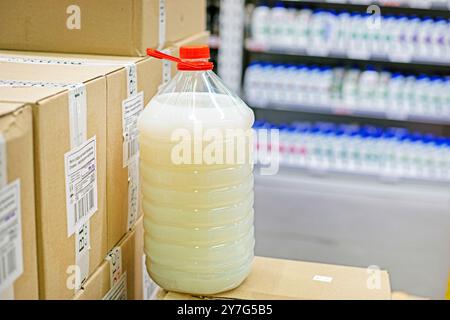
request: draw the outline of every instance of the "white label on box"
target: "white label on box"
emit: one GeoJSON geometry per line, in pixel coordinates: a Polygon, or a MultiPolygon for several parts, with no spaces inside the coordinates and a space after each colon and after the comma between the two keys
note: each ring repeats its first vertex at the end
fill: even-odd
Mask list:
{"type": "Polygon", "coordinates": [[[131,97],[137,94],[138,90],[137,81],[137,69],[136,64],[133,63],[125,66],[127,74],[127,87],[128,97],[131,97]]]}
{"type": "Polygon", "coordinates": [[[87,93],[86,88],[84,84],[78,84],[73,88],[71,88],[68,94],[69,119],[70,127],[70,132],[71,148],[77,147],[87,140],[87,93]]]}
{"type": "Polygon", "coordinates": [[[27,56],[29,57],[15,56],[0,56],[0,61],[3,62],[15,63],[30,64],[36,64],[59,65],[67,65],[74,66],[84,65],[84,63],[80,60],[58,59],[45,57],[27,56]]]}
{"type": "Polygon", "coordinates": [[[114,284],[108,292],[103,298],[102,300],[127,300],[127,274],[125,271],[121,276],[118,282],[114,284]]]}
{"type": "Polygon", "coordinates": [[[127,223],[128,227],[128,230],[131,230],[135,223],[137,219],[138,215],[139,178],[139,159],[135,158],[128,166],[128,219],[127,223]]]}
{"type": "Polygon", "coordinates": [[[74,232],[82,227],[98,209],[97,174],[96,149],[96,137],[94,136],[83,144],[71,150],[65,154],[66,199],[68,237],[70,237],[74,232]]]}
{"type": "Polygon", "coordinates": [[[324,282],[327,283],[331,283],[333,279],[332,277],[319,275],[315,275],[313,278],[314,281],[324,282]]]}
{"type": "Polygon", "coordinates": [[[69,89],[74,88],[78,85],[74,84],[67,83],[45,82],[41,81],[19,80],[0,80],[0,87],[21,88],[25,87],[50,88],[58,88],[69,89]]]}
{"type": "Polygon", "coordinates": [[[159,0],[159,45],[158,49],[160,50],[164,47],[166,40],[166,11],[165,0],[159,0]]]}
{"type": "Polygon", "coordinates": [[[89,250],[91,249],[90,242],[90,224],[88,220],[76,233],[75,241],[76,241],[75,245],[76,255],[76,265],[78,266],[80,274],[79,283],[76,283],[75,288],[76,291],[80,289],[87,279],[89,274],[89,250]]]}
{"type": "Polygon", "coordinates": [[[120,247],[116,247],[111,250],[106,259],[110,264],[110,279],[111,287],[115,285],[121,279],[122,273],[122,258],[121,249],[120,247]]]}
{"type": "Polygon", "coordinates": [[[15,181],[4,187],[0,190],[0,293],[10,286],[22,274],[23,270],[22,232],[21,227],[21,214],[20,191],[20,180],[15,180],[15,181]]]}
{"type": "MultiPolygon", "coordinates": [[[[171,79],[172,70],[171,68],[172,62],[167,60],[162,60],[162,85],[164,85],[170,81],[171,79]]],[[[164,49],[166,50],[162,50],[163,53],[170,54],[170,50],[168,49],[164,49]]]]}
{"type": "Polygon", "coordinates": [[[136,95],[129,98],[123,101],[122,106],[122,118],[123,140],[123,167],[127,167],[133,159],[138,156],[139,152],[138,137],[138,118],[142,111],[144,106],[144,96],[142,91],[136,95]]]}

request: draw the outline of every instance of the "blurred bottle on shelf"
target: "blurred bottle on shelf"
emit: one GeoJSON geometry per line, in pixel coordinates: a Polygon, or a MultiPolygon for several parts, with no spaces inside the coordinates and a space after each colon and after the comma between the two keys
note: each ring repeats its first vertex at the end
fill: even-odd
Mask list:
{"type": "Polygon", "coordinates": [[[334,67],[320,67],[312,65],[297,65],[275,64],[260,62],[253,62],[247,68],[244,79],[244,90],[246,98],[251,105],[261,107],[287,107],[300,110],[307,108],[319,111],[324,108],[332,110],[328,112],[339,111],[345,111],[395,119],[404,120],[410,117],[429,121],[450,122],[450,77],[442,77],[422,75],[417,76],[382,70],[377,70],[369,65],[365,69],[334,67]]]}
{"type": "MultiPolygon", "coordinates": [[[[375,126],[340,125],[324,122],[313,123],[297,122],[287,125],[277,125],[264,121],[255,121],[254,128],[258,133],[258,130],[274,128],[280,130],[280,161],[282,165],[313,170],[375,175],[390,178],[403,178],[445,182],[450,182],[450,139],[431,135],[412,132],[402,128],[389,128],[383,129],[375,126]]],[[[264,140],[255,142],[257,150],[257,159],[261,159],[271,147],[270,142],[264,140]]],[[[255,137],[261,136],[257,133],[255,137]]]]}
{"type": "Polygon", "coordinates": [[[251,23],[252,39],[257,46],[267,49],[281,50],[291,52],[305,52],[311,55],[325,56],[330,55],[345,55],[350,58],[361,59],[386,59],[398,62],[409,62],[413,61],[429,63],[450,63],[450,20],[440,17],[424,17],[420,18],[415,15],[383,15],[377,16],[364,13],[318,9],[313,11],[307,7],[301,9],[297,9],[282,2],[277,2],[273,8],[264,3],[254,9],[251,23]]]}

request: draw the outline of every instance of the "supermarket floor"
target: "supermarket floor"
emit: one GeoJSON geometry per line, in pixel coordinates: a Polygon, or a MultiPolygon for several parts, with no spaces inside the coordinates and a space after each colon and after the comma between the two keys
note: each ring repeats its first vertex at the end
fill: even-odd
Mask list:
{"type": "Polygon", "coordinates": [[[393,290],[401,290],[416,295],[438,299],[442,299],[445,294],[448,272],[450,265],[450,189],[441,186],[406,183],[389,183],[367,178],[342,176],[330,179],[326,176],[320,177],[285,169],[275,176],[255,176],[256,254],[264,256],[365,267],[376,265],[389,271],[393,290]]]}

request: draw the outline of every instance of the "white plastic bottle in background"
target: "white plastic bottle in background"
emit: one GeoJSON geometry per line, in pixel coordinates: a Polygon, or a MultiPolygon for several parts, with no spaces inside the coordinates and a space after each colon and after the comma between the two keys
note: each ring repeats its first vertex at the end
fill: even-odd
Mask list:
{"type": "Polygon", "coordinates": [[[273,94],[272,89],[274,85],[273,84],[273,77],[267,75],[273,75],[274,65],[273,65],[269,63],[263,63],[262,66],[262,73],[263,77],[259,80],[262,84],[263,91],[261,93],[261,103],[263,106],[267,106],[269,104],[273,101],[273,94]]]}
{"type": "Polygon", "coordinates": [[[298,87],[297,96],[296,100],[299,105],[307,105],[307,104],[309,100],[309,94],[308,89],[310,80],[311,68],[308,66],[304,65],[300,65],[299,67],[298,65],[296,84],[297,82],[298,87]]]}
{"type": "Polygon", "coordinates": [[[344,102],[345,107],[352,109],[357,109],[359,101],[358,98],[358,85],[360,73],[360,69],[352,68],[346,71],[346,73],[344,77],[344,81],[342,90],[343,94],[344,102]]]}
{"type": "Polygon", "coordinates": [[[286,72],[284,77],[282,80],[282,86],[286,89],[285,104],[286,104],[290,106],[296,105],[297,89],[295,81],[296,81],[298,70],[297,66],[293,65],[287,65],[286,68],[286,72]]]}
{"type": "Polygon", "coordinates": [[[270,9],[265,2],[261,2],[254,10],[252,15],[251,24],[252,37],[257,43],[266,44],[269,37],[270,27],[270,9]]]}
{"type": "Polygon", "coordinates": [[[251,104],[258,104],[258,98],[261,93],[261,89],[259,80],[261,76],[261,65],[257,62],[251,62],[246,69],[244,77],[244,90],[246,98],[251,104]]]}
{"type": "Polygon", "coordinates": [[[337,24],[336,35],[334,38],[335,43],[332,46],[333,50],[340,54],[345,54],[348,48],[348,44],[350,40],[351,34],[350,35],[351,29],[351,16],[349,12],[341,12],[337,14],[337,24]]]}
{"type": "Polygon", "coordinates": [[[388,95],[389,85],[391,78],[391,73],[385,70],[383,70],[379,72],[378,77],[379,77],[377,89],[376,87],[375,91],[376,99],[377,103],[375,104],[374,105],[375,110],[382,112],[386,111],[389,105],[388,104],[388,95]]]}
{"type": "Polygon", "coordinates": [[[333,76],[332,81],[332,85],[330,89],[330,106],[335,107],[342,107],[343,104],[342,89],[344,78],[346,71],[343,67],[337,67],[332,69],[333,76]]]}
{"type": "Polygon", "coordinates": [[[447,52],[448,48],[446,42],[447,33],[449,30],[448,24],[446,20],[442,18],[435,19],[434,25],[432,45],[433,49],[432,54],[432,60],[439,62],[445,62],[448,54],[447,52]]]}
{"type": "Polygon", "coordinates": [[[408,114],[408,115],[416,113],[417,115],[417,111],[413,111],[417,109],[417,100],[416,98],[417,94],[415,90],[416,86],[416,77],[412,75],[407,75],[405,76],[404,77],[404,82],[402,102],[402,109],[404,114],[408,114]]]}
{"type": "Polygon", "coordinates": [[[321,79],[318,85],[317,97],[318,96],[317,102],[319,106],[325,106],[330,107],[331,105],[331,93],[333,82],[333,72],[332,68],[328,67],[321,67],[320,69],[321,79]]]}
{"type": "Polygon", "coordinates": [[[287,28],[286,23],[287,9],[281,1],[276,3],[276,5],[271,9],[269,21],[270,21],[270,30],[269,45],[281,49],[286,49],[285,45],[283,41],[285,40],[284,35],[287,33],[286,28],[287,28]]]}
{"type": "Polygon", "coordinates": [[[450,77],[447,77],[443,79],[443,89],[444,103],[446,119],[449,120],[450,120],[450,77]]]}
{"type": "Polygon", "coordinates": [[[298,10],[294,6],[292,3],[288,3],[285,13],[285,22],[284,20],[285,26],[284,31],[280,40],[282,44],[281,46],[292,51],[296,45],[296,37],[297,29],[296,25],[297,17],[298,10]]]}
{"type": "Polygon", "coordinates": [[[385,21],[385,23],[383,27],[383,37],[384,41],[383,50],[383,55],[386,57],[391,58],[393,50],[396,44],[396,40],[394,32],[399,29],[398,28],[397,17],[392,15],[387,15],[385,21]]]}
{"type": "Polygon", "coordinates": [[[209,61],[209,47],[180,47],[180,59],[168,56],[156,51],[147,51],[154,57],[178,61],[178,73],[152,99],[139,118],[140,168],[140,183],[144,216],[146,266],[150,275],[157,284],[167,290],[195,294],[211,294],[233,289],[241,283],[250,272],[254,254],[253,201],[253,165],[250,161],[253,139],[245,133],[243,148],[235,145],[232,152],[240,160],[228,161],[230,148],[224,150],[222,159],[216,154],[216,159],[207,156],[207,148],[212,142],[205,137],[213,132],[219,148],[226,144],[229,130],[248,133],[254,122],[254,114],[239,97],[229,91],[212,70],[213,66],[209,61]]]}
{"type": "Polygon", "coordinates": [[[267,90],[272,93],[271,94],[269,98],[270,103],[275,104],[282,104],[284,100],[284,96],[287,94],[282,86],[282,82],[285,77],[285,65],[281,64],[274,64],[272,70],[272,74],[269,81],[273,85],[267,90]]]}
{"type": "Polygon", "coordinates": [[[387,108],[386,112],[392,114],[401,114],[405,112],[404,94],[405,77],[399,73],[394,73],[391,77],[388,87],[388,101],[387,108]]]}
{"type": "Polygon", "coordinates": [[[297,15],[295,20],[296,32],[295,38],[296,40],[294,44],[294,49],[299,50],[305,50],[309,44],[310,38],[310,27],[311,19],[313,12],[310,8],[305,8],[300,10],[297,15]]]}
{"type": "Polygon", "coordinates": [[[376,105],[378,103],[376,95],[376,89],[378,85],[378,73],[373,66],[367,66],[365,70],[361,73],[358,84],[359,88],[359,100],[358,104],[360,109],[367,110],[373,110],[376,105]]]}
{"type": "Polygon", "coordinates": [[[415,15],[411,15],[408,20],[407,25],[405,28],[405,32],[406,44],[404,48],[403,48],[408,56],[409,57],[409,61],[413,60],[416,51],[418,47],[419,34],[419,30],[421,26],[421,19],[419,18],[415,15]]]}
{"type": "Polygon", "coordinates": [[[391,49],[390,56],[393,61],[403,62],[407,62],[411,61],[411,57],[408,52],[407,31],[409,27],[409,19],[404,15],[400,15],[396,17],[395,27],[392,31],[391,35],[393,39],[392,43],[393,45],[391,49]]]}
{"type": "Polygon", "coordinates": [[[429,93],[430,99],[430,116],[441,119],[445,116],[444,113],[443,99],[442,92],[443,80],[439,77],[433,76],[435,77],[431,77],[430,89],[429,93]]]}
{"type": "Polygon", "coordinates": [[[417,79],[416,85],[417,99],[418,97],[417,103],[418,101],[417,106],[418,114],[423,116],[427,116],[430,115],[430,92],[429,92],[431,85],[431,81],[429,77],[425,75],[420,75],[417,79]]]}
{"type": "Polygon", "coordinates": [[[432,61],[433,48],[432,43],[433,40],[434,22],[430,17],[425,17],[427,18],[422,19],[419,31],[418,42],[418,49],[416,52],[417,55],[416,58],[421,61],[432,61]]]}

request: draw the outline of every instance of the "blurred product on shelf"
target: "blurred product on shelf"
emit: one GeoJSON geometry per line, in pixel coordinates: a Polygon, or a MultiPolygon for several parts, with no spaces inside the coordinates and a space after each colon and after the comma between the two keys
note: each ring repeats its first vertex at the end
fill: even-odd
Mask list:
{"type": "Polygon", "coordinates": [[[387,60],[399,62],[445,63],[450,61],[450,24],[448,19],[400,15],[371,15],[364,13],[328,10],[312,10],[308,8],[298,10],[291,7],[286,7],[280,2],[275,7],[259,6],[254,9],[251,24],[252,38],[248,45],[250,49],[266,51],[279,50],[288,53],[300,53],[315,56],[342,56],[354,59],[375,60],[387,60]]]}
{"type": "Polygon", "coordinates": [[[324,0],[323,3],[334,3],[341,4],[343,3],[350,4],[367,5],[376,4],[384,6],[399,7],[407,7],[425,9],[446,9],[446,8],[450,9],[450,0],[379,0],[375,1],[371,0],[324,0]]]}
{"type": "Polygon", "coordinates": [[[7,299],[20,299],[33,300],[38,299],[38,276],[36,234],[36,222],[34,198],[33,143],[32,108],[22,103],[0,103],[0,300],[7,299]]]}
{"type": "MultiPolygon", "coordinates": [[[[280,163],[284,165],[320,171],[344,172],[360,174],[366,174],[395,179],[402,178],[446,182],[450,182],[450,139],[426,134],[414,133],[402,128],[392,128],[382,129],[374,126],[340,125],[323,122],[314,123],[296,122],[289,125],[282,125],[278,126],[264,121],[256,121],[254,127],[259,138],[260,133],[265,137],[263,129],[279,129],[279,137],[280,163]]],[[[272,144],[270,140],[258,138],[255,153],[258,162],[264,164],[269,162],[267,158],[271,155],[272,144]]]]}
{"type": "Polygon", "coordinates": [[[275,64],[260,62],[253,62],[247,68],[244,80],[244,89],[247,101],[253,106],[266,107],[277,107],[289,106],[293,110],[302,110],[302,106],[312,109],[329,108],[343,112],[347,110],[370,114],[383,113],[385,117],[402,120],[413,117],[450,123],[450,77],[427,76],[423,75],[417,76],[406,74],[394,73],[384,70],[377,70],[370,66],[363,69],[336,67],[335,68],[311,65],[301,65],[275,64]]]}
{"type": "Polygon", "coordinates": [[[49,0],[32,1],[24,0],[1,0],[0,5],[0,49],[6,49],[59,52],[101,54],[135,56],[146,56],[146,48],[163,48],[187,37],[205,30],[206,16],[206,0],[172,0],[168,1],[154,0],[75,0],[71,1],[49,0]]]}

